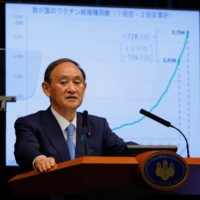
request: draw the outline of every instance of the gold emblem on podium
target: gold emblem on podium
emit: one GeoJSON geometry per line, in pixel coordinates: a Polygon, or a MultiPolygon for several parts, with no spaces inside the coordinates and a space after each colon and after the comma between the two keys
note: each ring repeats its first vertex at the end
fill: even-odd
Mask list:
{"type": "Polygon", "coordinates": [[[175,176],[174,175],[175,171],[174,168],[174,164],[172,163],[171,162],[168,166],[168,163],[166,159],[164,160],[162,166],[160,162],[157,163],[156,170],[156,175],[160,177],[165,181],[169,179],[169,177],[175,176]]]}
{"type": "Polygon", "coordinates": [[[189,173],[189,169],[187,164],[183,158],[179,155],[171,151],[162,150],[158,151],[146,152],[141,154],[136,157],[139,161],[138,169],[143,179],[147,184],[156,189],[163,190],[171,190],[179,187],[185,182],[187,178],[189,173]]]}

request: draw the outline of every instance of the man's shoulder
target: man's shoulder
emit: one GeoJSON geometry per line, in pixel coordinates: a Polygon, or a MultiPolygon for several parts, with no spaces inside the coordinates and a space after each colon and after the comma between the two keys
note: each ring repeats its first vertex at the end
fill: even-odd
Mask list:
{"type": "MultiPolygon", "coordinates": [[[[104,127],[106,123],[107,125],[108,123],[106,119],[106,118],[92,114],[88,114],[87,120],[88,124],[88,126],[91,125],[95,125],[93,126],[100,127],[98,126],[104,127]]],[[[82,121],[83,113],[80,113],[79,111],[78,116],[78,121],[82,123],[82,121]]]]}
{"type": "Polygon", "coordinates": [[[48,110],[40,110],[34,113],[31,113],[23,116],[19,116],[16,121],[23,120],[37,120],[41,118],[48,110]]]}

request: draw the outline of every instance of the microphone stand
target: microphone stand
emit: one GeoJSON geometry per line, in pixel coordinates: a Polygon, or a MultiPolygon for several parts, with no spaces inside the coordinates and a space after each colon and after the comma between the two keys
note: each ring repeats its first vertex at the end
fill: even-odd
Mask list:
{"type": "Polygon", "coordinates": [[[88,126],[84,125],[83,129],[84,127],[84,141],[83,139],[84,143],[85,155],[86,157],[88,155],[87,150],[86,136],[86,127],[88,126]]]}
{"type": "Polygon", "coordinates": [[[175,127],[169,122],[149,112],[143,109],[141,109],[140,112],[142,114],[162,124],[168,127],[170,127],[175,128],[178,132],[182,133],[181,134],[184,138],[186,142],[187,155],[188,159],[190,156],[189,152],[189,148],[188,141],[184,134],[177,128],[175,127]]]}
{"type": "Polygon", "coordinates": [[[181,133],[181,134],[184,138],[186,142],[187,156],[189,158],[190,158],[189,147],[189,146],[186,136],[177,128],[171,124],[169,126],[175,129],[179,132],[181,133]]]}

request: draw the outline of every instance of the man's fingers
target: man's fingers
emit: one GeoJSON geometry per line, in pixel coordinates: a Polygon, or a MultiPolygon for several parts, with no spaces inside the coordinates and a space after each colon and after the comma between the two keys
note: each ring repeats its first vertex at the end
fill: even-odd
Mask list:
{"type": "Polygon", "coordinates": [[[52,168],[55,164],[55,159],[53,157],[49,157],[49,163],[52,168]]]}
{"type": "Polygon", "coordinates": [[[35,161],[35,168],[40,172],[44,172],[52,168],[55,164],[55,159],[51,157],[42,157],[40,158],[35,161]]]}

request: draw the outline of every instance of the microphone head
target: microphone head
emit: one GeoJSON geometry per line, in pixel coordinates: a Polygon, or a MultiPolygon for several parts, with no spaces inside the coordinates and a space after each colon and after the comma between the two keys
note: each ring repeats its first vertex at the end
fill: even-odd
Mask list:
{"type": "Polygon", "coordinates": [[[160,123],[168,127],[171,126],[171,123],[153,114],[143,109],[141,109],[140,112],[142,114],[160,123]]]}
{"type": "Polygon", "coordinates": [[[144,115],[146,115],[148,112],[146,110],[142,109],[140,109],[140,113],[144,115]]]}
{"type": "Polygon", "coordinates": [[[82,124],[83,127],[87,127],[88,111],[85,110],[83,113],[83,117],[82,124]]]}

